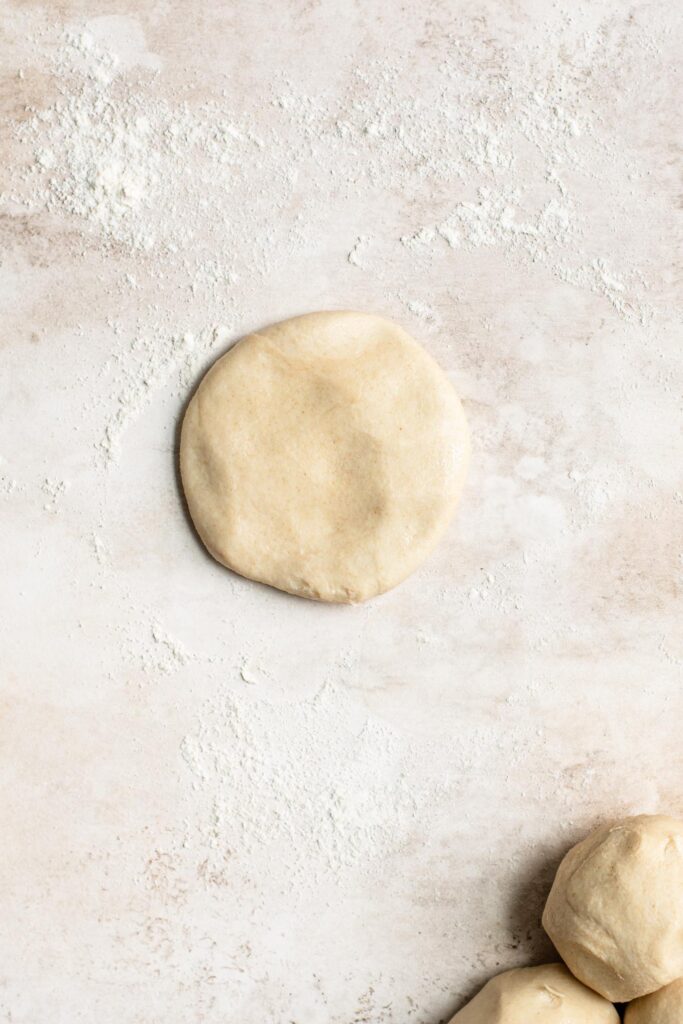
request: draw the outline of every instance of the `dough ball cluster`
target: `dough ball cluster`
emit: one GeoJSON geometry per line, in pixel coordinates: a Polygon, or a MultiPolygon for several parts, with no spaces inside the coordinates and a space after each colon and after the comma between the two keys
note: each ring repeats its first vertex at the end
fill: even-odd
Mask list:
{"type": "Polygon", "coordinates": [[[490,980],[473,1000],[454,1016],[451,1024],[553,1024],[618,1024],[620,1018],[613,1004],[629,1002],[623,1024],[683,1024],[683,821],[662,815],[640,815],[598,829],[568,852],[559,866],[543,915],[543,924],[565,963],[508,971],[490,980]]]}
{"type": "Polygon", "coordinates": [[[244,576],[297,595],[328,602],[355,603],[385,592],[413,572],[434,548],[449,523],[461,494],[469,459],[469,434],[462,406],[449,380],[427,352],[401,328],[379,316],[342,311],[313,313],[272,325],[241,340],[211,367],[190,402],[183,421],[180,448],[181,478],[191,517],[204,544],[217,560],[244,576]]]}

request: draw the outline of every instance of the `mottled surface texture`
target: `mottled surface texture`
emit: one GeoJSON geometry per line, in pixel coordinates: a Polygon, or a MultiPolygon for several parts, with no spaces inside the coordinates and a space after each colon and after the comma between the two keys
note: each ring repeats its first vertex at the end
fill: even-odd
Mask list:
{"type": "Polygon", "coordinates": [[[554,870],[566,849],[602,820],[640,811],[683,814],[680,570],[682,553],[680,227],[680,14],[671,2],[508,0],[196,3],[174,0],[6,0],[0,11],[1,114],[0,263],[1,892],[0,1018],[19,1024],[436,1024],[451,1017],[494,971],[553,958],[539,920],[554,870]],[[238,578],[208,557],[186,517],[177,479],[177,432],[188,396],[209,364],[237,337],[308,309],[369,309],[401,323],[444,368],[463,400],[473,435],[472,467],[459,513],[436,554],[405,584],[362,607],[331,607],[298,600],[238,578]]]}

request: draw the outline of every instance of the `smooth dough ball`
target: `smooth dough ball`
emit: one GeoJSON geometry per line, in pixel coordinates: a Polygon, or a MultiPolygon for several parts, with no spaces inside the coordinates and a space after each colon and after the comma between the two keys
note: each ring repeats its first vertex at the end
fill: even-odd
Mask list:
{"type": "Polygon", "coordinates": [[[576,977],[614,1002],[625,1002],[654,991],[683,975],[683,822],[669,817],[642,815],[600,828],[569,851],[560,865],[543,914],[544,927],[564,960],[576,977]]]}
{"type": "Polygon", "coordinates": [[[450,1024],[619,1024],[619,1016],[614,1006],[576,980],[561,963],[511,970],[494,977],[452,1020],[450,1024]]]}
{"type": "Polygon", "coordinates": [[[655,992],[634,1001],[627,1007],[624,1024],[683,1024],[683,978],[655,992]]]}
{"type": "Polygon", "coordinates": [[[445,375],[423,348],[398,326],[378,316],[346,311],[313,313],[279,323],[244,338],[215,363],[203,379],[186,412],[181,435],[180,470],[190,513],[203,543],[217,560],[240,574],[297,595],[332,602],[356,603],[390,589],[415,570],[436,544],[452,516],[463,485],[469,458],[469,434],[461,404],[445,375]]]}

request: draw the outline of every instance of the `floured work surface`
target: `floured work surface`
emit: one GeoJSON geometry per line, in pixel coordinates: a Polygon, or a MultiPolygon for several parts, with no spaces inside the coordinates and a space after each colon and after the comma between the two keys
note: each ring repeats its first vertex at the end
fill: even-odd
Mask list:
{"type": "Polygon", "coordinates": [[[135,4],[118,14],[95,2],[85,24],[78,5],[5,5],[2,15],[3,233],[2,438],[0,444],[3,705],[1,729],[4,912],[14,929],[3,945],[2,1011],[14,1019],[116,1022],[305,1020],[307,1024],[436,1024],[494,971],[547,955],[539,911],[561,852],[599,820],[637,810],[681,813],[679,580],[681,550],[679,238],[675,208],[680,169],[670,143],[681,133],[674,67],[681,24],[670,4],[531,6],[460,4],[457,11],[370,3],[341,20],[331,5],[286,4],[276,20],[253,5],[218,5],[201,20],[175,0],[151,12],[135,4]],[[298,601],[237,578],[207,558],[184,516],[173,459],[184,401],[208,365],[239,335],[306,310],[350,307],[381,312],[405,326],[443,367],[463,398],[474,441],[472,469],[459,515],[436,554],[405,585],[364,607],[335,609],[298,601]]]}

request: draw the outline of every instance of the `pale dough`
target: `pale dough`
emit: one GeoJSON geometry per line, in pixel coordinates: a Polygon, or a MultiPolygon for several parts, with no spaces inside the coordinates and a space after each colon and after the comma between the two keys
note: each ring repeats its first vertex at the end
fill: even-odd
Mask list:
{"type": "Polygon", "coordinates": [[[614,1002],[625,1002],[654,991],[683,975],[683,822],[669,817],[642,815],[600,828],[569,851],[560,865],[543,914],[543,924],[560,954],[577,978],[614,1002]]]}
{"type": "Polygon", "coordinates": [[[478,994],[452,1019],[451,1024],[619,1024],[619,1016],[612,1004],[578,982],[562,964],[550,964],[537,967],[515,969],[505,972],[490,980],[478,994]]]}
{"type": "Polygon", "coordinates": [[[243,339],[216,362],[203,379],[186,412],[181,434],[180,469],[190,514],[204,544],[216,559],[240,574],[297,595],[333,602],[359,602],[390,589],[415,570],[432,550],[448,525],[460,495],[469,460],[469,435],[460,400],[439,366],[404,330],[382,317],[349,311],[313,313],[278,323],[243,339]]]}
{"type": "Polygon", "coordinates": [[[683,978],[651,994],[637,999],[628,1006],[625,1017],[624,1024],[683,1024],[683,978]]]}

